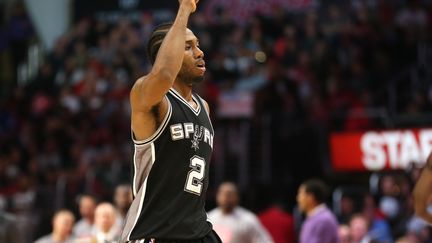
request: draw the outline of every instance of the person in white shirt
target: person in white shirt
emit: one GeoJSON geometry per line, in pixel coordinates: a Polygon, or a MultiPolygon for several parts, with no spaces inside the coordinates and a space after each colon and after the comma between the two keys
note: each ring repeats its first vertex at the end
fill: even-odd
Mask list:
{"type": "Polygon", "coordinates": [[[208,214],[209,220],[213,225],[214,229],[220,237],[224,243],[274,243],[270,235],[262,225],[257,217],[250,211],[239,206],[239,197],[238,190],[235,184],[228,182],[220,184],[217,195],[217,201],[218,207],[212,210],[208,214]]]}
{"type": "Polygon", "coordinates": [[[350,233],[351,243],[366,243],[371,241],[371,237],[368,234],[369,229],[369,225],[368,221],[363,215],[359,214],[354,214],[356,215],[353,215],[349,223],[350,233]]]}
{"type": "Polygon", "coordinates": [[[117,211],[111,203],[102,203],[97,206],[95,213],[95,224],[94,235],[98,242],[111,243],[118,242],[120,235],[120,228],[116,225],[116,221],[117,211]]]}
{"type": "Polygon", "coordinates": [[[72,229],[74,224],[75,218],[73,214],[73,213],[68,210],[60,210],[54,215],[52,223],[53,227],[53,230],[51,234],[44,236],[39,239],[34,242],[36,243],[71,243],[73,239],[72,234],[72,229]]]}
{"type": "Polygon", "coordinates": [[[94,221],[94,213],[97,203],[97,202],[96,198],[90,195],[84,195],[80,197],[79,202],[79,210],[81,218],[75,225],[73,229],[74,235],[78,237],[89,236],[91,235],[93,227],[94,221]]]}
{"type": "Polygon", "coordinates": [[[118,185],[115,189],[114,196],[114,204],[117,210],[116,223],[117,226],[122,228],[123,226],[126,215],[131,204],[133,199],[132,194],[131,186],[127,184],[120,184],[122,185],[118,185]]]}
{"type": "Polygon", "coordinates": [[[78,238],[74,243],[115,243],[119,242],[120,238],[121,229],[116,225],[116,221],[117,211],[111,203],[104,202],[106,203],[101,203],[96,207],[95,214],[94,227],[93,227],[91,235],[78,238]]]}

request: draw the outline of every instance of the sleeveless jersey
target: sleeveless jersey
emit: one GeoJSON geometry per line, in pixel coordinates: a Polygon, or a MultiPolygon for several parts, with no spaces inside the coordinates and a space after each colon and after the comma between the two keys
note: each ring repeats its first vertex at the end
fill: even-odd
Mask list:
{"type": "Polygon", "coordinates": [[[204,208],[209,174],[209,166],[213,144],[214,131],[202,100],[198,95],[193,94],[193,99],[197,105],[197,109],[193,108],[178,92],[171,88],[165,97],[168,102],[168,111],[157,131],[149,138],[143,141],[134,141],[134,147],[133,182],[132,186],[134,199],[127,215],[122,235],[122,242],[141,239],[175,239],[182,240],[202,238],[212,230],[211,224],[207,220],[207,215],[204,208]]]}

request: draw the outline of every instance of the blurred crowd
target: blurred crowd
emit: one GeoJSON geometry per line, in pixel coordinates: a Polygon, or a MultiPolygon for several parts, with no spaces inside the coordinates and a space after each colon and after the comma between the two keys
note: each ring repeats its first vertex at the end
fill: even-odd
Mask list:
{"type": "MultiPolygon", "coordinates": [[[[414,168],[408,173],[379,174],[376,183],[371,183],[370,188],[361,187],[343,188],[337,196],[333,192],[333,201],[329,200],[330,193],[328,185],[321,180],[313,179],[302,182],[296,194],[297,207],[288,210],[284,201],[271,200],[262,210],[256,213],[242,206],[241,193],[235,183],[227,181],[220,184],[216,194],[216,207],[208,211],[208,219],[224,243],[309,243],[313,242],[330,243],[432,243],[432,229],[429,224],[414,215],[411,193],[412,183],[419,176],[420,168],[414,168]]],[[[99,200],[94,194],[81,194],[76,201],[76,206],[72,209],[61,208],[54,211],[45,231],[40,232],[37,237],[30,235],[30,228],[23,228],[22,221],[15,215],[1,211],[0,216],[0,241],[5,242],[67,243],[117,243],[121,234],[123,223],[128,209],[132,201],[131,186],[126,184],[116,186],[111,202],[99,200]]]]}
{"type": "MultiPolygon", "coordinates": [[[[310,166],[307,156],[324,157],[317,151],[310,152],[316,138],[309,136],[309,127],[317,127],[326,131],[343,131],[386,127],[382,120],[365,115],[370,110],[382,109],[404,114],[417,115],[432,109],[432,86],[419,81],[413,84],[402,72],[420,65],[423,59],[419,47],[431,45],[432,5],[427,1],[414,0],[398,1],[351,1],[334,4],[323,4],[310,10],[290,13],[275,5],[271,15],[258,13],[242,21],[236,21],[236,14],[220,5],[209,12],[197,12],[191,18],[189,25],[199,38],[207,64],[206,82],[196,89],[210,104],[216,132],[227,120],[234,121],[246,118],[256,131],[263,127],[263,117],[270,120],[272,148],[271,154],[275,169],[273,186],[296,173],[298,183],[312,171],[318,176],[324,176],[322,167],[310,166]],[[302,170],[292,173],[286,162],[286,156],[292,159],[291,164],[303,164],[302,170]],[[389,104],[389,87],[395,87],[397,98],[395,104],[389,104]],[[304,146],[306,157],[296,154],[296,146],[304,146]],[[285,147],[293,147],[293,151],[287,156],[285,147]],[[289,140],[291,135],[303,141],[289,140]]],[[[150,12],[143,12],[138,22],[125,18],[113,23],[89,17],[76,20],[70,31],[58,39],[53,49],[47,53],[36,77],[25,84],[16,84],[16,68],[26,57],[26,46],[35,40],[34,28],[22,5],[18,5],[8,18],[0,18],[0,79],[3,83],[0,100],[0,218],[7,212],[12,213],[30,241],[50,231],[51,218],[58,209],[69,208],[77,216],[76,202],[81,194],[92,194],[102,201],[111,201],[115,186],[129,181],[131,160],[129,90],[134,81],[149,70],[150,65],[146,57],[145,46],[150,33],[161,20],[150,12]]],[[[340,212],[334,210],[341,226],[340,234],[364,236],[376,227],[390,243],[406,234],[406,243],[417,237],[420,242],[428,242],[430,229],[412,216],[412,203],[409,195],[416,178],[403,175],[384,175],[379,193],[362,194],[361,198],[346,194],[340,197],[340,212]]],[[[290,221],[294,214],[283,218],[292,223],[295,240],[300,228],[290,221]]],[[[213,184],[209,194],[209,203],[214,206],[216,198],[213,184]]],[[[62,211],[54,217],[71,219],[70,212],[62,211]]],[[[243,201],[255,210],[258,204],[250,203],[250,195],[243,201]]],[[[253,192],[256,200],[263,200],[259,192],[253,192]]],[[[275,208],[269,215],[283,213],[275,208]]],[[[292,212],[292,204],[286,210],[292,212]]]]}
{"type": "Polygon", "coordinates": [[[358,188],[341,188],[334,205],[334,211],[340,224],[339,229],[339,234],[343,242],[349,242],[349,237],[359,240],[365,237],[371,242],[431,242],[432,238],[430,226],[424,221],[414,215],[412,192],[415,183],[419,177],[421,169],[414,166],[408,170],[404,172],[371,175],[370,186],[361,190],[358,188]]]}

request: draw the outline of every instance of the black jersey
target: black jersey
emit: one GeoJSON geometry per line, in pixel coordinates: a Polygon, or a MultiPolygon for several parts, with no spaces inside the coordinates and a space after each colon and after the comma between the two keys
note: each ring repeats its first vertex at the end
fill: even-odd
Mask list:
{"type": "Polygon", "coordinates": [[[206,191],[208,186],[209,166],[213,144],[214,131],[202,100],[198,95],[192,94],[193,98],[197,105],[197,109],[193,108],[184,98],[171,88],[165,97],[168,102],[168,111],[157,131],[149,138],[143,141],[134,141],[133,189],[134,199],[126,218],[122,236],[122,242],[146,238],[165,239],[197,239],[203,237],[211,231],[211,225],[207,220],[207,215],[204,208],[206,191]]]}

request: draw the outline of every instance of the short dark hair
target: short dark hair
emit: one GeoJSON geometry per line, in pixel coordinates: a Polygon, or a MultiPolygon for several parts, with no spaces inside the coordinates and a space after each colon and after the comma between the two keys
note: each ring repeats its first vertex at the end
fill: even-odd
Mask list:
{"type": "Polygon", "coordinates": [[[323,181],[316,179],[310,179],[312,180],[305,181],[302,185],[307,193],[312,195],[315,199],[317,203],[324,203],[326,200],[328,196],[329,191],[326,185],[323,181]]]}
{"type": "Polygon", "coordinates": [[[160,47],[165,37],[172,26],[174,24],[171,22],[167,22],[169,23],[164,23],[157,26],[153,31],[151,35],[147,44],[147,55],[151,64],[153,65],[157,56],[160,47]]]}
{"type": "Polygon", "coordinates": [[[99,200],[98,199],[95,195],[91,194],[83,193],[85,194],[81,194],[76,197],[76,203],[79,205],[80,204],[82,199],[84,198],[88,198],[94,202],[96,204],[98,204],[99,200]]]}

